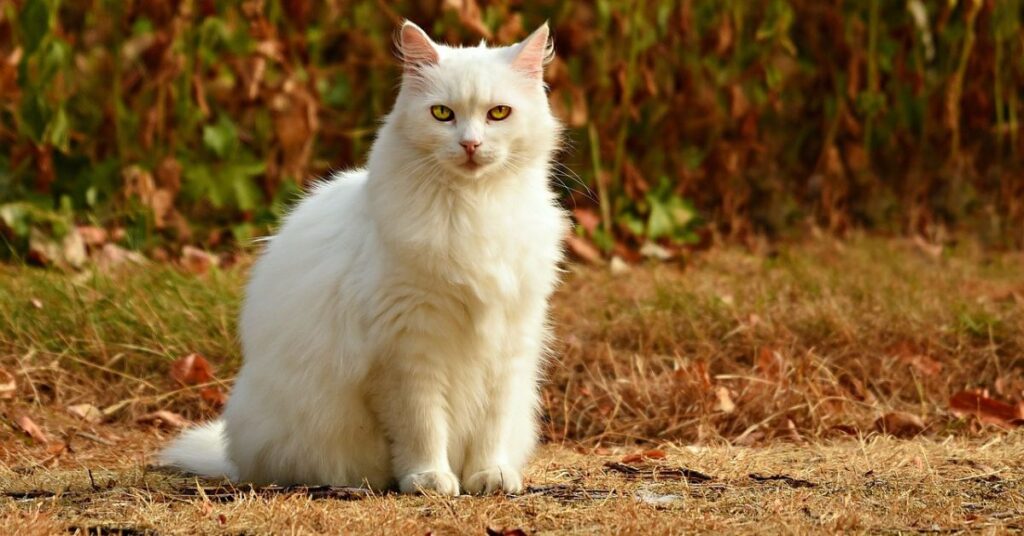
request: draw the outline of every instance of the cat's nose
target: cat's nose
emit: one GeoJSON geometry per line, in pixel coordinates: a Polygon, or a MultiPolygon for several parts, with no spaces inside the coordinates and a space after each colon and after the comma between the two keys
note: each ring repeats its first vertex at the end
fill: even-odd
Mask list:
{"type": "Polygon", "coordinates": [[[464,149],[468,156],[473,156],[477,149],[481,144],[482,142],[475,140],[464,140],[459,143],[464,149]]]}

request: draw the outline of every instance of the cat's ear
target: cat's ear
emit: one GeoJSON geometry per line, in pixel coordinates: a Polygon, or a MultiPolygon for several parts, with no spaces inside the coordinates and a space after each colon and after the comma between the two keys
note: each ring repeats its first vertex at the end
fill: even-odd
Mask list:
{"type": "Polygon", "coordinates": [[[553,59],[554,55],[553,45],[550,41],[548,23],[546,22],[515,47],[515,56],[512,62],[512,67],[528,76],[537,80],[542,80],[544,66],[553,59]]]}
{"type": "Polygon", "coordinates": [[[439,61],[439,55],[437,47],[425,32],[413,22],[406,20],[401,28],[398,41],[399,53],[406,70],[414,69],[420,66],[435,64],[439,61]]]}

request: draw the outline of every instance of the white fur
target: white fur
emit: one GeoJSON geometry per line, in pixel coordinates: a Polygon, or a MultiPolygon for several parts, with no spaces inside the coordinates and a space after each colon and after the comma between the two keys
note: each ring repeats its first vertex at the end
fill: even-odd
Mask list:
{"type": "Polygon", "coordinates": [[[559,131],[538,76],[521,66],[519,54],[528,49],[542,62],[547,56],[546,26],[518,46],[499,48],[455,48],[431,44],[438,55],[425,54],[416,32],[402,31],[403,44],[418,51],[407,63],[400,93],[372,148],[367,168],[342,174],[316,188],[285,221],[252,271],[240,320],[244,362],[221,422],[187,431],[159,455],[162,462],[196,473],[256,483],[393,486],[405,492],[432,491],[447,494],[521,491],[521,472],[536,442],[540,370],[548,336],[547,301],[556,284],[567,221],[547,183],[559,131]],[[459,142],[470,137],[482,142],[475,156],[478,169],[462,167],[467,157],[459,142]],[[456,121],[440,123],[429,114],[431,105],[445,104],[455,112],[456,121]],[[487,110],[498,104],[512,106],[512,114],[501,122],[486,119],[487,110]]]}

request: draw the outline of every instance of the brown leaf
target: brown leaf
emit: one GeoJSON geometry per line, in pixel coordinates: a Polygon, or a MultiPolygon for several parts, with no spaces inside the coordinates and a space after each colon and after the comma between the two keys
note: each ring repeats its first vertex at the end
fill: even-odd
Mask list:
{"type": "Polygon", "coordinates": [[[141,424],[153,424],[157,426],[161,426],[171,428],[182,428],[187,426],[191,423],[179,414],[165,410],[160,410],[141,416],[136,421],[141,424]]]}
{"type": "Polygon", "coordinates": [[[219,259],[214,255],[210,253],[192,246],[187,245],[182,248],[181,265],[194,274],[202,275],[209,271],[211,267],[219,265],[219,259]]]}
{"type": "Polygon", "coordinates": [[[597,229],[600,223],[600,217],[594,210],[586,208],[576,208],[572,211],[575,219],[580,226],[589,233],[594,233],[597,229]]]}
{"type": "Polygon", "coordinates": [[[16,395],[17,389],[17,384],[15,378],[11,373],[4,369],[0,368],[0,399],[12,399],[16,395]]]}
{"type": "Polygon", "coordinates": [[[715,393],[718,400],[716,406],[716,410],[729,414],[735,412],[736,406],[731,396],[728,388],[724,386],[720,386],[716,388],[715,393]]]}
{"type": "Polygon", "coordinates": [[[942,372],[943,364],[929,356],[918,347],[906,341],[900,341],[889,348],[888,353],[896,357],[902,362],[912,367],[920,372],[927,377],[935,376],[942,372]]]}
{"type": "Polygon", "coordinates": [[[226,394],[219,388],[214,386],[210,386],[200,390],[199,395],[206,403],[215,408],[223,407],[226,404],[227,398],[226,394]]]}
{"type": "Polygon", "coordinates": [[[625,455],[621,460],[622,463],[633,463],[642,461],[646,459],[663,459],[667,456],[665,452],[661,450],[653,449],[642,452],[625,455]]]}
{"type": "Polygon", "coordinates": [[[936,376],[942,372],[943,368],[943,364],[928,356],[921,354],[901,357],[901,361],[909,365],[919,371],[925,376],[930,377],[936,376]]]}
{"type": "MultiPolygon", "coordinates": [[[[784,366],[783,360],[778,351],[771,347],[762,347],[759,351],[756,360],[755,368],[765,379],[773,382],[777,382],[781,379],[784,366]]],[[[751,318],[750,323],[752,325],[760,324],[760,319],[751,318]]]]}
{"type": "Polygon", "coordinates": [[[906,412],[891,412],[884,415],[875,421],[875,428],[880,432],[892,435],[898,437],[912,437],[921,433],[925,430],[926,426],[923,420],[917,416],[906,412]]]}
{"type": "Polygon", "coordinates": [[[103,417],[102,412],[95,405],[85,403],[70,406],[67,408],[68,412],[76,416],[89,423],[97,423],[101,421],[103,417]]]}
{"type": "Polygon", "coordinates": [[[56,441],[48,446],[46,450],[50,457],[49,461],[61,456],[61,455],[70,450],[68,445],[61,441],[56,441]]]}
{"type": "Polygon", "coordinates": [[[39,443],[46,444],[50,442],[50,439],[46,433],[30,418],[26,415],[21,415],[16,420],[16,422],[23,432],[30,436],[34,440],[39,443]]]}
{"type": "Polygon", "coordinates": [[[137,252],[127,250],[113,243],[108,243],[103,245],[101,250],[93,256],[98,267],[104,270],[110,270],[128,264],[142,265],[146,263],[147,259],[141,254],[137,252]]]}
{"type": "Polygon", "coordinates": [[[59,240],[37,228],[33,226],[29,232],[29,257],[34,261],[44,266],[54,264],[64,267],[68,266],[78,268],[82,266],[87,259],[85,244],[77,229],[73,228],[59,240]]]}
{"type": "Polygon", "coordinates": [[[567,244],[571,253],[579,259],[592,264],[602,264],[602,256],[599,250],[588,241],[573,234],[569,234],[566,238],[567,244]]]}
{"type": "Polygon", "coordinates": [[[177,360],[171,365],[170,374],[171,378],[184,386],[203,384],[214,380],[213,369],[209,362],[201,355],[197,353],[192,353],[177,360]]]}
{"type": "Polygon", "coordinates": [[[958,416],[973,415],[978,418],[981,422],[1005,427],[1024,424],[1024,414],[1021,407],[989,398],[983,394],[973,391],[962,391],[952,396],[949,403],[953,413],[958,416]]]}
{"type": "Polygon", "coordinates": [[[108,238],[108,234],[106,230],[101,227],[88,225],[82,225],[77,227],[78,232],[81,236],[85,244],[90,247],[95,247],[100,246],[107,242],[108,238]]]}

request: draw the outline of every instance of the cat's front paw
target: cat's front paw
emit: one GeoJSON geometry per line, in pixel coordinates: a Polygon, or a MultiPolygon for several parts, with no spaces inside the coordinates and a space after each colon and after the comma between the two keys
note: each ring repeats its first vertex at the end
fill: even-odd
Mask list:
{"type": "Polygon", "coordinates": [[[460,488],[458,479],[455,475],[448,471],[426,471],[406,475],[399,480],[399,487],[401,492],[409,494],[424,493],[435,493],[448,496],[455,496],[459,495],[460,488]]]}
{"type": "Polygon", "coordinates": [[[520,494],[523,489],[523,480],[518,470],[503,465],[488,468],[473,474],[466,479],[464,483],[466,491],[471,494],[488,495],[500,491],[509,494],[520,494]]]}

